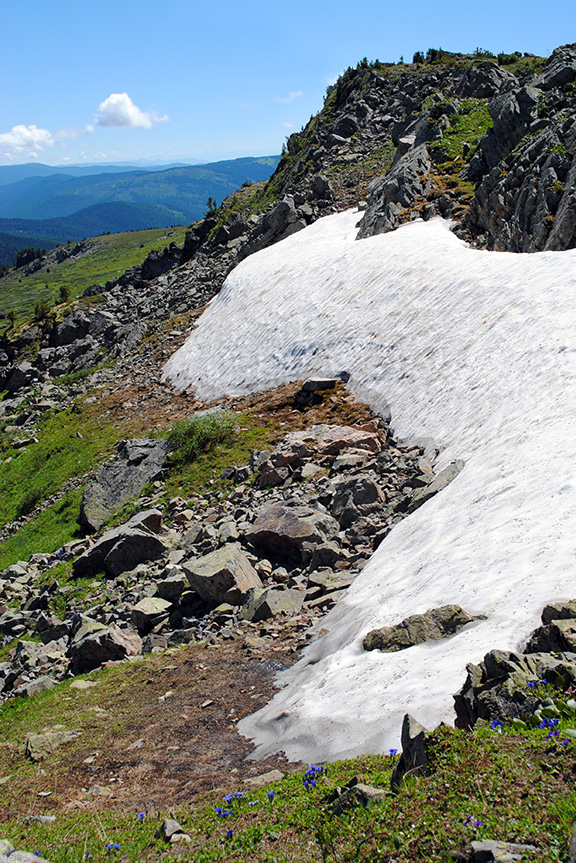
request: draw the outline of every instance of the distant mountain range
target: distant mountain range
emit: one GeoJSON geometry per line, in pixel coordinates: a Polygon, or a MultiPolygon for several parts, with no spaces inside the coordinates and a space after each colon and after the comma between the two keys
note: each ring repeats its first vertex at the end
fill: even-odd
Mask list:
{"type": "Polygon", "coordinates": [[[16,250],[29,246],[50,248],[68,239],[75,240],[109,231],[114,232],[166,226],[173,224],[189,224],[203,217],[209,196],[219,202],[245,182],[257,182],[268,179],[278,165],[278,156],[221,161],[201,166],[157,167],[130,170],[117,166],[72,166],[65,168],[35,165],[0,166],[0,265],[12,263],[16,250]]]}
{"type": "Polygon", "coordinates": [[[69,176],[78,177],[109,173],[125,173],[131,171],[148,171],[153,172],[166,170],[177,167],[190,167],[185,163],[176,163],[159,165],[121,163],[113,164],[78,165],[68,165],[52,166],[41,163],[26,163],[15,165],[0,165],[0,186],[11,184],[30,177],[45,177],[57,174],[63,174],[69,176]]]}

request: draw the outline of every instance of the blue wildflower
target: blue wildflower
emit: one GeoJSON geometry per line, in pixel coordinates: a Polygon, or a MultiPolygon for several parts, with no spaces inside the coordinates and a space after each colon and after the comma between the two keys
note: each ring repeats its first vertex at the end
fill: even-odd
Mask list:
{"type": "Polygon", "coordinates": [[[258,804],[258,802],[256,801],[249,801],[248,805],[252,807],[259,805],[258,804]]]}
{"type": "Polygon", "coordinates": [[[398,749],[389,749],[389,753],[390,757],[393,757],[397,755],[398,751],[398,749]]]}
{"type": "Polygon", "coordinates": [[[233,796],[235,798],[239,798],[243,797],[243,792],[235,792],[233,796]]]}
{"type": "Polygon", "coordinates": [[[478,827],[483,826],[483,822],[480,820],[476,820],[472,823],[474,827],[478,827]]]}
{"type": "Polygon", "coordinates": [[[267,792],[266,796],[272,801],[274,800],[275,793],[274,790],[270,790],[272,791],[267,792]]]}
{"type": "Polygon", "coordinates": [[[223,797],[223,798],[225,802],[230,803],[232,800],[234,796],[233,794],[230,794],[223,797]]]}
{"type": "Polygon", "coordinates": [[[473,817],[472,815],[468,815],[466,819],[463,821],[463,825],[465,826],[469,824],[472,821],[473,817]]]}
{"type": "Polygon", "coordinates": [[[226,834],[228,838],[232,838],[233,834],[233,832],[232,830],[228,830],[227,829],[226,834]]]}
{"type": "Polygon", "coordinates": [[[493,729],[497,729],[502,727],[504,723],[500,720],[495,719],[490,723],[490,727],[493,729]]]}
{"type": "Polygon", "coordinates": [[[144,812],[140,812],[137,817],[141,822],[143,821],[145,817],[145,813],[144,812]]]}

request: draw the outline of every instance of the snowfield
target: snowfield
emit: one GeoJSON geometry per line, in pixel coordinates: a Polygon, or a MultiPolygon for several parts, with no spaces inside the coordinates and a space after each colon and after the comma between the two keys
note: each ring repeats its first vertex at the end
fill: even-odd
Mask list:
{"type": "Polygon", "coordinates": [[[358,213],[349,212],[324,218],[294,236],[248,258],[233,271],[184,346],[166,363],[165,374],[179,387],[194,387],[202,399],[261,390],[314,374],[350,373],[349,389],[378,410],[389,404],[394,432],[402,441],[431,437],[441,450],[436,471],[458,457],[466,466],[448,488],[392,529],[340,603],[320,622],[323,634],[306,650],[298,663],[280,676],[285,686],[266,708],[240,722],[240,732],[257,740],[257,755],[284,749],[289,758],[318,761],[397,748],[403,714],[410,712],[427,727],[454,720],[452,694],[464,683],[466,662],[478,662],[491,648],[518,649],[538,622],[541,609],[547,602],[576,597],[576,392],[576,250],[522,255],[472,250],[453,235],[445,221],[414,222],[391,233],[355,242],[358,213]],[[362,640],[367,631],[446,603],[457,603],[470,613],[488,616],[447,639],[391,654],[362,651],[362,640]]]}

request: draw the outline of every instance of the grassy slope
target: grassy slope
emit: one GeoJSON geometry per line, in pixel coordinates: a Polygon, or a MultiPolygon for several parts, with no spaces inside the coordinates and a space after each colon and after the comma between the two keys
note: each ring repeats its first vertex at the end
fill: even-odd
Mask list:
{"type": "Polygon", "coordinates": [[[0,316],[15,308],[20,317],[30,317],[38,300],[53,302],[58,296],[61,285],[68,285],[74,298],[80,296],[87,287],[93,284],[102,284],[121,275],[128,269],[142,262],[152,250],[160,250],[173,242],[182,244],[185,234],[185,227],[155,229],[99,236],[93,239],[94,249],[90,254],[77,260],[67,260],[58,265],[29,276],[23,276],[19,270],[12,270],[0,280],[0,316]]]}
{"type": "MultiPolygon", "coordinates": [[[[38,442],[23,449],[11,448],[12,435],[4,433],[0,450],[3,463],[0,475],[0,526],[30,512],[39,504],[58,492],[64,484],[105,460],[122,434],[123,429],[99,416],[95,410],[79,407],[44,417],[39,428],[38,442]]],[[[70,489],[64,496],[0,545],[0,570],[17,560],[27,560],[32,553],[53,551],[73,538],[77,530],[76,520],[79,510],[80,490],[70,489]]]]}

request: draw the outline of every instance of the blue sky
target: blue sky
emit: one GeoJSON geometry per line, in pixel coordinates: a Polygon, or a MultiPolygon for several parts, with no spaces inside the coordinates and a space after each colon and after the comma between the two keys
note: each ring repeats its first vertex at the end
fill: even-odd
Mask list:
{"type": "Polygon", "coordinates": [[[557,45],[576,41],[576,4],[571,0],[556,0],[549,15],[534,0],[485,0],[484,4],[413,2],[297,0],[291,2],[170,0],[164,3],[147,0],[51,0],[1,0],[0,29],[3,35],[0,63],[0,165],[39,161],[50,164],[112,162],[134,160],[204,162],[233,157],[278,153],[286,136],[299,129],[321,106],[326,87],[347,67],[366,57],[385,61],[410,60],[415,51],[434,47],[470,52],[479,47],[496,52],[520,50],[547,56],[557,45]]]}

